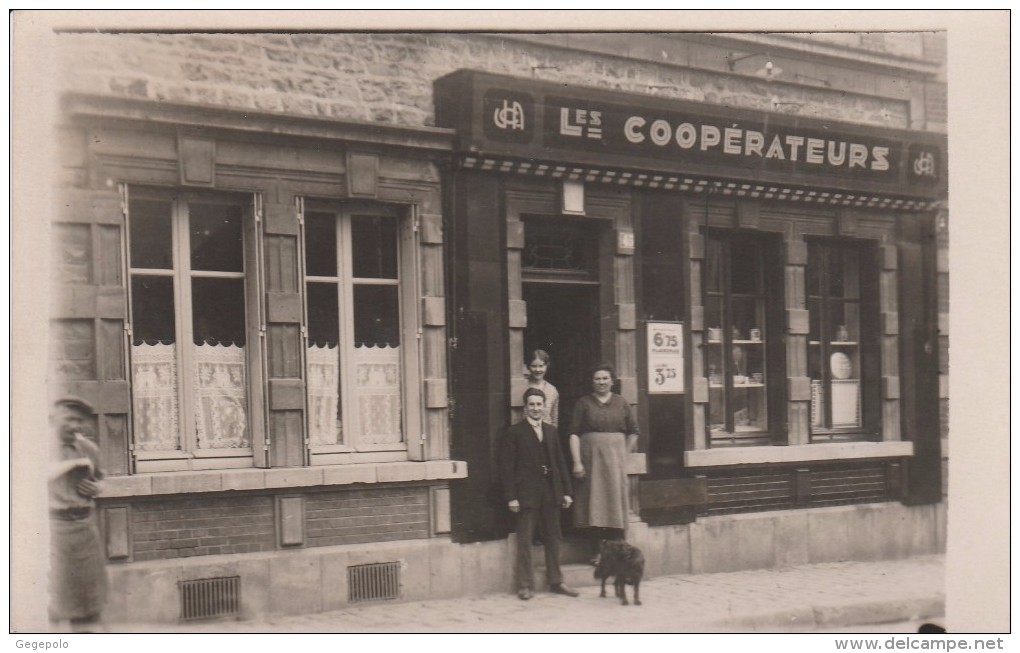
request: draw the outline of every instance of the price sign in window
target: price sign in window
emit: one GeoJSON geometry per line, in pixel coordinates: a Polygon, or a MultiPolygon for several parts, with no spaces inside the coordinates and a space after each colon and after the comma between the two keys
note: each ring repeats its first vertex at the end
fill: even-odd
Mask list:
{"type": "Polygon", "coordinates": [[[649,322],[647,326],[648,330],[648,390],[650,394],[679,394],[684,393],[683,324],[670,322],[649,322]]]}

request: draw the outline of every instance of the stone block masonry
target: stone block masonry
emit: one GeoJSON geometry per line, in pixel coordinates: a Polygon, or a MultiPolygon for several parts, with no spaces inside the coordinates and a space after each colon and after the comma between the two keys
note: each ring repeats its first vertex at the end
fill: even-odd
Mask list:
{"type": "Polygon", "coordinates": [[[798,114],[889,127],[906,127],[910,118],[907,103],[873,96],[847,94],[836,89],[766,83],[755,79],[521,42],[493,35],[429,33],[395,34],[327,33],[309,34],[61,34],[64,79],[60,88],[69,91],[349,120],[383,122],[411,126],[434,126],[433,80],[461,68],[475,68],[498,74],[532,78],[537,70],[551,69],[560,82],[768,111],[797,106],[798,114]]]}

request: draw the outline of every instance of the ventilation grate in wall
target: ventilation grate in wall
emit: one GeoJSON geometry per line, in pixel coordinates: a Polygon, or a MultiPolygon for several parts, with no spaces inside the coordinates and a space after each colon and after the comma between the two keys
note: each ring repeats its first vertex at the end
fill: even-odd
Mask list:
{"type": "Polygon", "coordinates": [[[232,576],[183,581],[179,582],[181,603],[181,620],[190,621],[240,615],[240,576],[232,576]]]}
{"type": "Polygon", "coordinates": [[[361,565],[348,567],[349,603],[379,600],[394,599],[399,598],[401,562],[387,562],[361,565]]]}

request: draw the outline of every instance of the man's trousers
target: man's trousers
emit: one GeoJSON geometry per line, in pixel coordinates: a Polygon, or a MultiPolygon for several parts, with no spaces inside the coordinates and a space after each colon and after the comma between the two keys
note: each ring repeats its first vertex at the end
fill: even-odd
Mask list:
{"type": "Polygon", "coordinates": [[[540,505],[526,509],[521,509],[517,516],[517,535],[516,580],[518,589],[533,588],[533,578],[532,557],[534,533],[537,528],[544,546],[546,566],[549,585],[561,584],[563,579],[559,561],[561,536],[559,509],[562,498],[554,496],[551,478],[547,476],[544,482],[540,505]]]}

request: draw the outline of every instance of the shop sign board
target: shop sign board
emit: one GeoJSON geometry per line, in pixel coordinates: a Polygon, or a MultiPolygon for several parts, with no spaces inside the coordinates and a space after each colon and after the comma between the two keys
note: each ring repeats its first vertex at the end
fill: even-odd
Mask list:
{"type": "Polygon", "coordinates": [[[470,71],[461,71],[436,81],[437,120],[441,126],[459,129],[461,150],[483,154],[704,175],[760,182],[800,183],[852,190],[881,191],[929,198],[942,197],[946,184],[945,137],[939,134],[879,128],[648,96],[492,75],[470,71]]]}
{"type": "Polygon", "coordinates": [[[648,390],[649,394],[679,394],[684,393],[683,323],[671,322],[647,322],[647,350],[648,390]]]}

